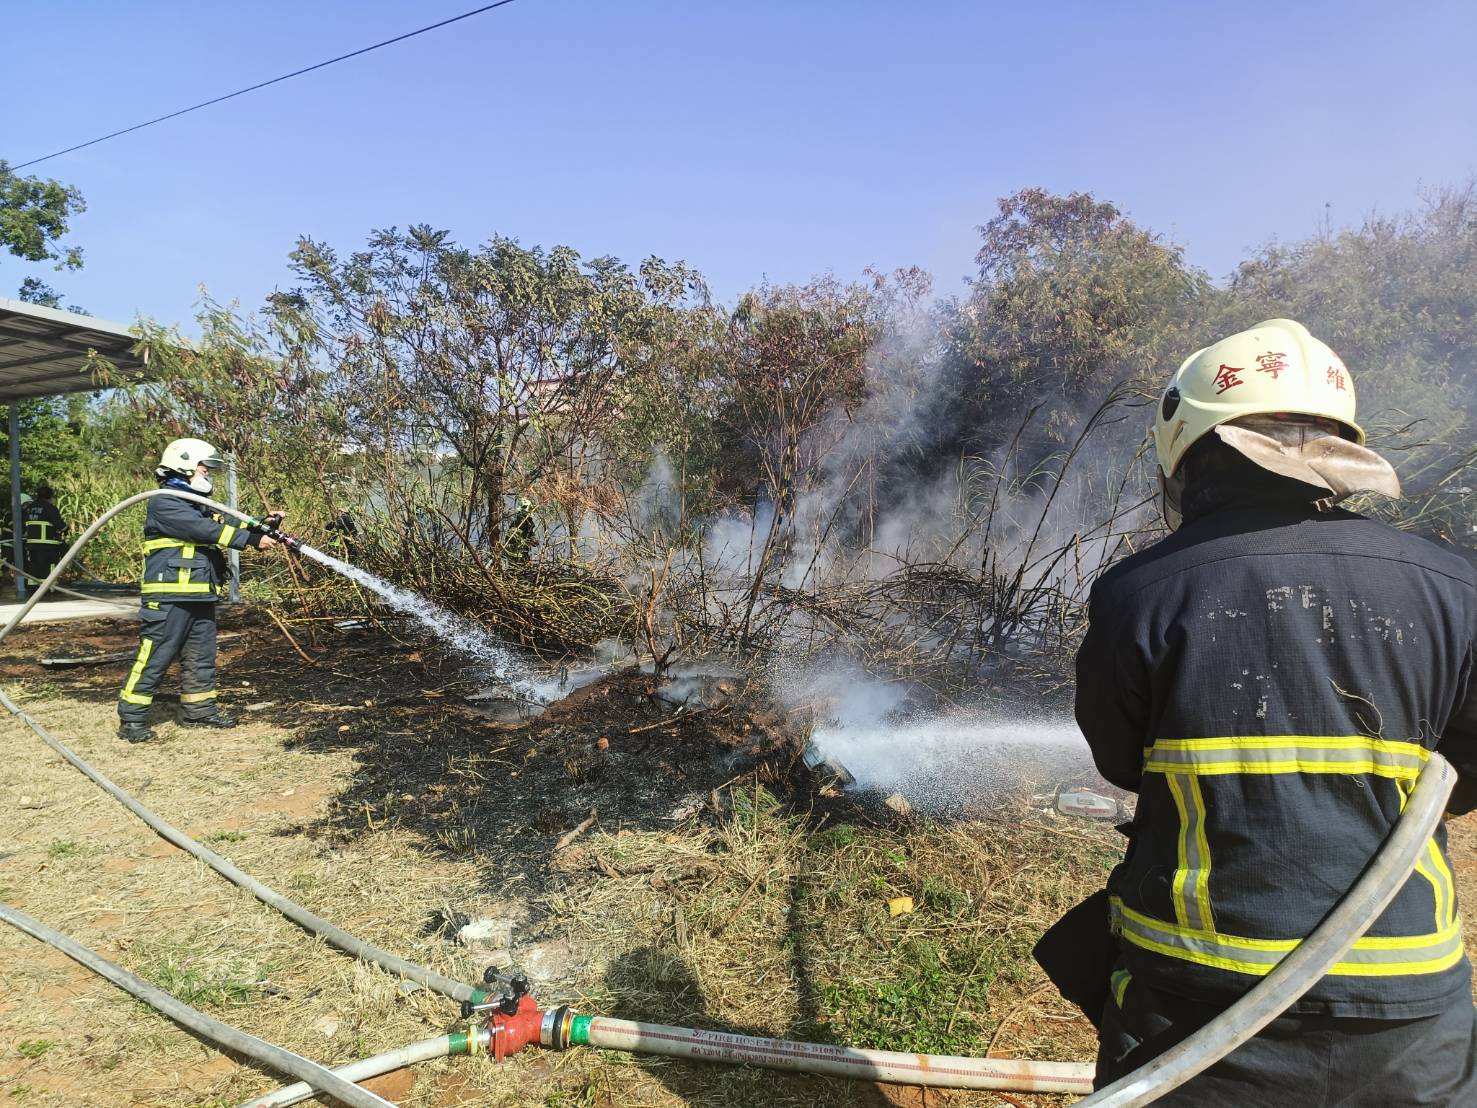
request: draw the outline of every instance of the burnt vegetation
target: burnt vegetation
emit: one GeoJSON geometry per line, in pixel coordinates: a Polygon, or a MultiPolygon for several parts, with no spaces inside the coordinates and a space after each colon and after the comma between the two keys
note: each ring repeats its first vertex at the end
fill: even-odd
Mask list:
{"type": "MultiPolygon", "coordinates": [[[[722,656],[752,669],[839,656],[959,694],[1063,686],[1089,580],[1105,562],[1152,538],[1158,525],[1145,429],[1158,385],[1186,354],[1222,334],[1280,314],[1305,321],[1354,367],[1375,445],[1395,457],[1411,495],[1388,512],[1397,523],[1450,539],[1469,530],[1473,358],[1477,340],[1477,201],[1470,187],[1432,193],[1419,212],[1260,251],[1220,283],[1186,261],[1181,249],[1092,195],[1020,191],[979,229],[978,272],[961,295],[938,297],[920,270],[756,288],[728,306],[713,302],[695,269],[650,258],[636,266],[497,238],[471,249],[426,226],[378,232],[351,254],[305,238],[292,254],[297,281],[253,318],[208,305],[193,350],[152,329],[144,339],[168,380],[121,395],[78,433],[113,473],[90,493],[59,469],[62,506],[79,519],[146,472],[144,424],[201,433],[240,455],[244,497],[286,507],[308,541],[342,552],[347,538],[324,527],[343,511],[355,519],[354,561],[480,622],[547,659],[569,659],[613,638],[664,668],[685,658],[722,656]],[[519,496],[532,499],[535,543],[528,560],[505,556],[519,496]]],[[[315,565],[276,566],[269,588],[305,652],[312,654],[322,617],[375,606],[315,565]]],[[[93,571],[127,579],[133,555],[122,538],[90,556],[93,571]]]]}

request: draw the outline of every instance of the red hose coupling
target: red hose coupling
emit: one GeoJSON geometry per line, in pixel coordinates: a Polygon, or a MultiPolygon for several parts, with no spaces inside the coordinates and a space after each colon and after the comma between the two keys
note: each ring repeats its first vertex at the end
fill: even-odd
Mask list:
{"type": "Polygon", "coordinates": [[[531,995],[524,994],[519,1000],[516,1010],[511,1014],[493,1012],[488,1024],[489,1036],[488,1053],[498,1062],[517,1052],[529,1043],[539,1041],[544,1014],[537,1006],[531,995]]]}

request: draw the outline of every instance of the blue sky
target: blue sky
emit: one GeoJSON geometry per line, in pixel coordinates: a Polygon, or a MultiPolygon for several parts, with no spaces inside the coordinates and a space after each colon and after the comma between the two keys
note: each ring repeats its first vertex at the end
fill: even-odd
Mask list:
{"type": "MultiPolygon", "coordinates": [[[[779,282],[920,263],[950,292],[970,272],[977,225],[993,215],[995,199],[1024,186],[1091,191],[1187,247],[1189,259],[1220,278],[1259,243],[1309,235],[1330,211],[1335,227],[1416,206],[1422,186],[1463,183],[1477,170],[1477,5],[1469,3],[989,3],[771,0],[723,4],[684,0],[519,0],[509,6],[366,56],[29,169],[80,186],[89,204],[69,239],[86,249],[86,270],[54,275],[0,259],[0,296],[34,271],[100,317],[189,320],[199,284],[254,308],[270,290],[292,284],[285,256],[302,233],[351,250],[372,228],[426,221],[472,243],[496,233],[636,261],[650,253],[694,264],[726,300],[764,276],[779,282]]],[[[0,156],[14,163],[474,7],[476,0],[256,0],[252,3],[70,0],[5,6],[5,62],[0,74],[0,156]]]]}

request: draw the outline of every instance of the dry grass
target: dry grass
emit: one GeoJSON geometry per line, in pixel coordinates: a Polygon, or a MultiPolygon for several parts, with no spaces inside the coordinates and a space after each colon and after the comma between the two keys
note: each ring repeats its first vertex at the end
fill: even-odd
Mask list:
{"type": "MultiPolygon", "coordinates": [[[[997,1055],[1079,1059],[1091,1056],[1091,1029],[1043,985],[1028,951],[1045,926],[1103,876],[1115,846],[1111,832],[1085,825],[1049,827],[1038,812],[1021,807],[1024,823],[918,824],[893,830],[842,824],[812,831],[752,786],[734,791],[732,814],[718,826],[676,832],[595,836],[587,843],[574,880],[548,903],[591,957],[583,1006],[592,1011],[741,1032],[943,1053],[979,1053],[991,1042],[997,1055]],[[887,899],[912,895],[917,911],[889,919],[887,899]]],[[[608,1096],[617,1104],[679,1105],[891,1103],[880,1093],[845,1082],[790,1079],[757,1072],[701,1070],[611,1057],[606,1068],[569,1074],[571,1097],[608,1096]]],[[[932,1093],[930,1103],[1001,1103],[994,1096],[932,1093]]]]}
{"type": "MultiPolygon", "coordinates": [[[[1038,984],[1025,953],[1041,926],[1103,871],[1112,839],[1095,828],[1072,825],[1094,843],[1084,852],[1045,831],[991,825],[919,825],[903,830],[824,825],[815,833],[752,786],[731,789],[722,820],[692,820],[669,831],[596,832],[558,856],[559,871],[545,890],[523,898],[546,937],[569,939],[578,954],[564,982],[545,982],[540,1000],[574,1002],[587,1011],[893,1047],[978,1050],[1008,1012],[996,1052],[1082,1057],[1088,1037],[1038,984]],[[887,920],[884,900],[896,892],[915,896],[918,912],[887,920]]],[[[12,756],[0,770],[0,800],[14,815],[0,833],[0,896],[220,1018],[324,1062],[340,1063],[452,1028],[455,1007],[325,948],[158,838],[8,720],[12,756]]],[[[464,979],[475,980],[482,966],[424,926],[437,908],[519,890],[488,888],[482,848],[459,855],[384,818],[344,839],[321,824],[355,770],[355,752],[289,749],[290,732],[258,716],[233,732],[184,732],[164,723],[159,745],[129,748],[115,740],[112,700],[56,682],[18,682],[25,708],[160,814],[302,903],[374,942],[464,979]]],[[[0,938],[10,986],[0,1004],[0,1086],[16,1104],[232,1105],[276,1084],[271,1076],[218,1053],[37,942],[6,928],[0,938]]],[[[454,1059],[390,1078],[382,1088],[402,1104],[888,1104],[879,1092],[843,1083],[580,1051],[560,1056],[529,1053],[504,1066],[454,1059]]],[[[245,696],[283,695],[288,690],[256,688],[245,696]]]]}

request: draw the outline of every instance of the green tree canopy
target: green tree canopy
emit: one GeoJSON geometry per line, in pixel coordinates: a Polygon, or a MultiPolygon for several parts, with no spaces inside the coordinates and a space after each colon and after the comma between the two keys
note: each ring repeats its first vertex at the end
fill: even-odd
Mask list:
{"type": "Polygon", "coordinates": [[[1012,434],[1021,412],[1040,402],[1044,407],[1041,422],[1047,442],[1061,442],[1081,418],[1122,378],[1135,375],[1151,386],[1192,346],[1214,292],[1207,275],[1185,262],[1182,249],[1135,224],[1114,205],[1082,192],[1060,197],[1035,187],[999,200],[999,214],[980,228],[979,269],[969,294],[957,310],[956,347],[964,365],[959,383],[978,425],[995,444],[1012,434]]]}
{"type": "MultiPolygon", "coordinates": [[[[84,264],[80,247],[62,245],[60,240],[68,233],[71,219],[85,210],[86,205],[78,188],[52,180],[15,174],[4,161],[0,159],[0,248],[25,262],[53,262],[56,270],[77,270],[84,264]]],[[[29,276],[20,283],[19,292],[21,299],[50,306],[59,306],[59,294],[37,277],[29,276]]]]}

